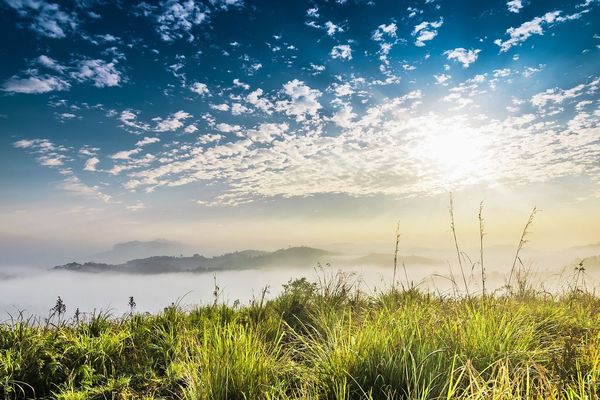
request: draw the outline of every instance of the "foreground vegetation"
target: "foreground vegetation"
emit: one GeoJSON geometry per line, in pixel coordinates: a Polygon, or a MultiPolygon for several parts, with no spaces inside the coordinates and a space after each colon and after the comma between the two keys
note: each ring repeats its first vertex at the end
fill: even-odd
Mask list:
{"type": "Polygon", "coordinates": [[[58,302],[51,319],[35,322],[16,319],[0,326],[0,393],[2,398],[113,399],[140,398],[225,399],[596,399],[600,392],[600,298],[578,290],[556,297],[536,293],[523,287],[517,292],[492,296],[447,297],[423,293],[414,288],[402,289],[393,287],[383,292],[368,295],[356,290],[351,277],[338,274],[325,275],[314,283],[303,279],[290,282],[279,296],[271,300],[258,299],[245,306],[229,306],[219,302],[217,290],[214,304],[189,310],[173,305],[156,315],[134,313],[135,302],[130,298],[131,314],[118,318],[102,314],[66,318],[64,304],[58,302]]]}

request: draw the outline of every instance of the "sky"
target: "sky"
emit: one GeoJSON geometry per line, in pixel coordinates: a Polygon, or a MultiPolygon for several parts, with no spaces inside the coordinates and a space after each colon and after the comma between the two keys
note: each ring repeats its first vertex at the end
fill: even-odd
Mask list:
{"type": "Polygon", "coordinates": [[[23,264],[42,258],[67,260],[129,240],[169,239],[195,244],[204,255],[246,248],[276,249],[296,244],[360,250],[392,251],[396,222],[400,222],[403,245],[430,247],[449,245],[448,197],[454,195],[458,227],[466,242],[476,241],[478,204],[483,200],[489,244],[515,243],[533,206],[542,210],[536,217],[534,242],[538,247],[557,248],[600,242],[600,2],[595,0],[422,1],[344,0],[329,1],[169,0],[154,2],[86,0],[55,2],[48,0],[0,0],[0,169],[0,249],[8,263],[23,264]]]}

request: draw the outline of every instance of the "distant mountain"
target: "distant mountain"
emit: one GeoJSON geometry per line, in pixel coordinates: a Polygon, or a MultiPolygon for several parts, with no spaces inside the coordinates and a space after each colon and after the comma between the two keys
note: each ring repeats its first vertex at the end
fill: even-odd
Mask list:
{"type": "Polygon", "coordinates": [[[150,241],[132,241],[123,243],[115,244],[111,250],[96,254],[90,257],[93,261],[98,263],[119,264],[124,263],[130,260],[146,258],[156,256],[178,256],[186,253],[188,254],[192,252],[189,246],[178,242],[161,239],[150,241]]]}
{"type": "Polygon", "coordinates": [[[154,274],[176,272],[201,272],[225,270],[234,270],[271,267],[314,267],[317,262],[325,262],[336,254],[324,250],[307,247],[294,247],[270,252],[247,250],[209,258],[197,254],[191,257],[157,256],[135,259],[119,264],[111,264],[95,262],[78,263],[74,262],[54,267],[54,269],[71,271],[96,273],[101,272],[115,272],[141,274],[154,274]]]}

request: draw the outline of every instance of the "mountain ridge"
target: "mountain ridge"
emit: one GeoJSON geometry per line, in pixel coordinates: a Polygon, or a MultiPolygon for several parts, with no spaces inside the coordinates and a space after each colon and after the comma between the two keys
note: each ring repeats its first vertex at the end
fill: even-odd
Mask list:
{"type": "Polygon", "coordinates": [[[53,267],[54,270],[63,270],[79,272],[115,272],[141,274],[151,274],[175,272],[205,272],[223,270],[248,269],[262,267],[279,266],[284,267],[313,265],[317,262],[326,261],[325,257],[331,257],[337,254],[321,249],[302,246],[304,247],[292,247],[269,252],[251,249],[228,253],[219,256],[209,257],[197,254],[188,257],[163,255],[134,259],[122,263],[114,264],[91,261],[81,263],[73,262],[53,267]]]}
{"type": "MultiPolygon", "coordinates": [[[[169,256],[165,255],[134,259],[121,263],[113,264],[91,261],[81,263],[73,262],[53,267],[54,270],[95,273],[105,272],[139,274],[155,274],[177,272],[203,272],[268,268],[275,267],[282,268],[313,267],[319,263],[348,266],[370,266],[391,267],[393,263],[393,254],[373,253],[363,256],[350,256],[322,249],[304,246],[279,249],[271,252],[250,249],[227,253],[219,256],[209,257],[197,254],[190,256],[169,256]]],[[[444,262],[441,260],[413,255],[400,256],[407,264],[425,266],[438,265],[444,262]]]]}

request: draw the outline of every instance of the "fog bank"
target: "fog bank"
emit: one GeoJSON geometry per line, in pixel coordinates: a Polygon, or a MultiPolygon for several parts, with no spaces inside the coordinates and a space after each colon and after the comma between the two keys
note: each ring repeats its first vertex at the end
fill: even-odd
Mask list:
{"type": "MultiPolygon", "coordinates": [[[[369,265],[357,267],[324,266],[320,268],[268,268],[200,273],[171,273],[151,275],[141,275],[110,273],[85,273],[65,271],[17,269],[0,277],[0,314],[2,321],[22,310],[27,315],[47,316],[60,295],[67,307],[66,316],[71,317],[77,308],[84,313],[102,310],[119,316],[129,311],[128,302],[129,296],[133,296],[137,305],[136,312],[156,312],[173,303],[177,303],[184,307],[211,304],[214,300],[215,282],[219,289],[219,300],[232,305],[238,299],[242,305],[260,296],[263,288],[268,287],[267,297],[271,298],[281,293],[283,285],[291,279],[305,277],[311,280],[331,279],[338,272],[351,275],[361,289],[371,293],[388,288],[392,285],[394,272],[393,263],[388,267],[369,265]]],[[[465,293],[463,278],[457,262],[449,262],[443,265],[435,266],[403,266],[400,262],[396,271],[397,285],[415,285],[423,289],[450,296],[459,292],[465,293]],[[450,273],[454,274],[454,284],[450,273]]],[[[564,267],[542,268],[531,263],[518,268],[530,271],[528,279],[535,289],[561,292],[574,286],[577,276],[573,266],[564,267]]],[[[495,265],[491,259],[486,269],[488,294],[505,286],[509,270],[505,261],[495,265]]],[[[469,292],[473,294],[481,292],[481,271],[468,265],[462,265],[469,292]]],[[[586,287],[591,290],[597,286],[600,278],[600,269],[590,266],[578,282],[581,287],[584,277],[586,287]]]]}

